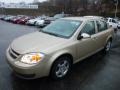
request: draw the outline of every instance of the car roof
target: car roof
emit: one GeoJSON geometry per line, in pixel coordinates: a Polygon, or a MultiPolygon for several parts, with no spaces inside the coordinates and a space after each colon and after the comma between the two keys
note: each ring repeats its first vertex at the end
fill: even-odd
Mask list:
{"type": "Polygon", "coordinates": [[[115,19],[110,17],[109,17],[106,19],[115,19]]]}
{"type": "Polygon", "coordinates": [[[103,20],[101,18],[95,17],[66,17],[61,19],[72,20],[84,21],[91,20],[96,20],[94,19],[99,20],[103,20]]]}

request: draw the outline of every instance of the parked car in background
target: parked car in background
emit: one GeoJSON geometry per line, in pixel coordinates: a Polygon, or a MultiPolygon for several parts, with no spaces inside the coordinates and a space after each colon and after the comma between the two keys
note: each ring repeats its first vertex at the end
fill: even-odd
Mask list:
{"type": "Polygon", "coordinates": [[[119,20],[117,28],[120,29],[120,22],[119,20]]]}
{"type": "Polygon", "coordinates": [[[44,20],[44,24],[45,26],[58,19],[71,16],[73,15],[69,14],[57,14],[55,15],[53,16],[55,17],[49,17],[44,20]]]}
{"type": "Polygon", "coordinates": [[[26,24],[27,21],[31,19],[33,19],[33,17],[26,16],[22,18],[17,21],[17,24],[26,24]]]}
{"type": "Polygon", "coordinates": [[[17,16],[11,20],[13,21],[12,22],[16,24],[18,23],[16,22],[18,22],[22,19],[26,17],[24,16],[17,16]]]}
{"type": "Polygon", "coordinates": [[[0,21],[2,19],[3,15],[0,15],[0,21]]]}
{"type": "Polygon", "coordinates": [[[120,29],[120,18],[116,17],[118,18],[115,18],[115,19],[118,24],[117,28],[120,29]]]}
{"type": "Polygon", "coordinates": [[[38,20],[35,22],[35,26],[42,27],[46,26],[45,21],[45,19],[41,19],[43,20],[38,20]]]}
{"type": "Polygon", "coordinates": [[[33,79],[42,77],[47,76],[51,76],[51,78],[56,79],[61,79],[68,75],[71,69],[72,65],[98,52],[99,51],[103,50],[107,53],[110,49],[113,38],[113,28],[108,28],[108,26],[106,22],[102,19],[93,17],[92,18],[78,17],[69,17],[67,18],[63,18],[55,21],[47,26],[41,30],[27,35],[25,35],[16,39],[11,43],[6,52],[7,61],[10,66],[17,75],[18,76],[22,78],[33,79]]]}
{"type": "Polygon", "coordinates": [[[9,15],[3,15],[2,17],[1,15],[1,20],[3,20],[9,15]]]}
{"type": "Polygon", "coordinates": [[[2,19],[6,16],[4,15],[0,15],[0,20],[4,20],[2,19]]]}
{"type": "Polygon", "coordinates": [[[114,27],[115,32],[118,28],[118,22],[113,18],[107,18],[107,21],[108,25],[112,27],[113,29],[114,27]]]}
{"type": "Polygon", "coordinates": [[[27,25],[35,25],[36,22],[42,20],[46,19],[48,16],[40,16],[34,19],[31,19],[26,22],[27,25]]]}
{"type": "Polygon", "coordinates": [[[5,21],[9,21],[13,18],[17,16],[13,16],[11,15],[4,18],[5,21]]]}
{"type": "Polygon", "coordinates": [[[14,16],[14,17],[9,19],[10,22],[14,22],[12,21],[18,17],[19,16],[14,16]]]}
{"type": "Polygon", "coordinates": [[[28,20],[26,23],[28,25],[35,25],[35,22],[40,19],[42,18],[40,17],[36,17],[38,18],[28,20]]]}
{"type": "Polygon", "coordinates": [[[41,19],[36,20],[35,25],[35,26],[42,27],[47,26],[45,24],[45,20],[50,17],[46,16],[42,16],[41,19]]]}

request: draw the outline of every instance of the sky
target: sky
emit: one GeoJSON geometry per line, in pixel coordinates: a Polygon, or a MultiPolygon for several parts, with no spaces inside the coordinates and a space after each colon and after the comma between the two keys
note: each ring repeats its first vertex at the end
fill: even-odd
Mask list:
{"type": "MultiPolygon", "coordinates": [[[[30,3],[34,1],[35,0],[0,0],[0,2],[11,3],[17,3],[22,2],[25,1],[23,2],[30,3]]],[[[37,0],[41,2],[45,1],[47,0],[37,0]]]]}

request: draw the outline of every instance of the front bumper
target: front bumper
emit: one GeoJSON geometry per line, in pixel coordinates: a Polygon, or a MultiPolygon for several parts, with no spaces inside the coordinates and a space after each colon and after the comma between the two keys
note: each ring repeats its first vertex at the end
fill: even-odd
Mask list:
{"type": "Polygon", "coordinates": [[[38,64],[33,66],[33,65],[24,64],[24,63],[18,61],[20,60],[14,59],[12,58],[9,53],[9,49],[8,51],[7,49],[6,54],[7,61],[10,66],[18,77],[25,79],[34,79],[46,76],[48,76],[50,71],[50,68],[47,62],[47,60],[43,60],[38,64]]]}

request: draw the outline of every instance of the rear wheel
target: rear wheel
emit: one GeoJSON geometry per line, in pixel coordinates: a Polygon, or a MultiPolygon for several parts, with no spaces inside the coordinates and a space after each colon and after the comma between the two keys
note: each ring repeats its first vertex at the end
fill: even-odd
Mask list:
{"type": "Polygon", "coordinates": [[[55,79],[56,80],[64,78],[70,71],[71,69],[71,59],[69,57],[65,56],[63,57],[61,57],[55,61],[52,67],[51,71],[51,75],[52,79],[55,79]]]}
{"type": "Polygon", "coordinates": [[[110,39],[106,44],[104,50],[105,52],[109,52],[111,48],[112,41],[110,39]]]}

